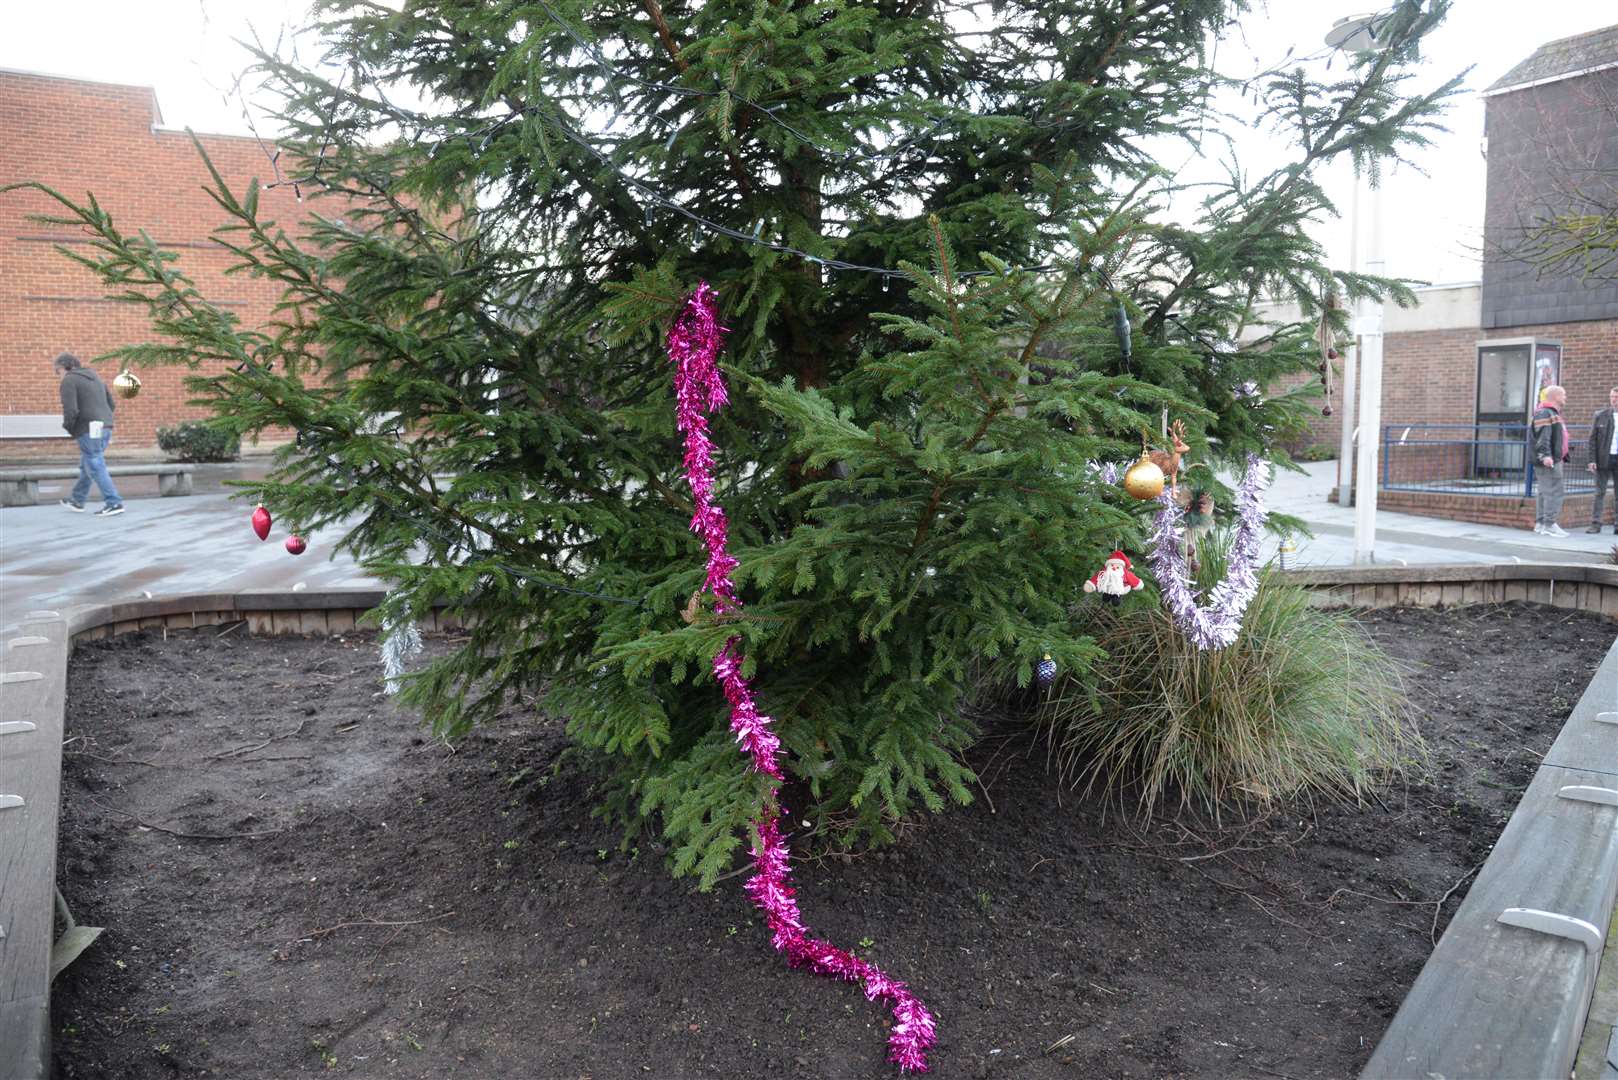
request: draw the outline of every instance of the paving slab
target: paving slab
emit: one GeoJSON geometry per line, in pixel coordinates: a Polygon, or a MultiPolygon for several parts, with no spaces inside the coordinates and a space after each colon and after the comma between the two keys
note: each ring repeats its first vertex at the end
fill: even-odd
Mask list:
{"type": "Polygon", "coordinates": [[[349,556],[331,553],[341,533],[332,527],[308,537],[309,549],[301,556],[290,555],[283,546],[287,533],[277,526],[267,541],[260,541],[249,526],[250,506],[225,493],[175,498],[128,498],[126,514],[108,518],[72,513],[55,504],[0,509],[0,626],[17,622],[31,609],[71,607],[194,593],[233,593],[248,589],[319,590],[335,587],[379,587],[349,556]]]}

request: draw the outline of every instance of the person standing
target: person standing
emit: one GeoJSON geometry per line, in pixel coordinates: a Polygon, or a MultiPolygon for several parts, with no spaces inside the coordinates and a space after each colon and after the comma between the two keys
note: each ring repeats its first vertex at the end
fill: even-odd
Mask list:
{"type": "Polygon", "coordinates": [[[1618,411],[1618,386],[1609,391],[1609,407],[1596,411],[1591,423],[1588,470],[1596,475],[1591,522],[1586,532],[1600,533],[1603,506],[1608,485],[1612,481],[1614,489],[1615,523],[1614,532],[1618,534],[1618,480],[1614,480],[1613,471],[1618,464],[1618,425],[1614,418],[1618,411]]]}
{"type": "Polygon", "coordinates": [[[1565,423],[1561,414],[1566,402],[1565,388],[1553,385],[1544,389],[1539,407],[1532,416],[1534,471],[1534,481],[1536,488],[1536,518],[1535,533],[1552,537],[1565,537],[1569,534],[1557,524],[1565,495],[1565,480],[1563,468],[1568,456],[1568,440],[1565,423]]]}
{"type": "Polygon", "coordinates": [[[61,500],[61,505],[73,512],[83,512],[92,481],[101,493],[103,505],[95,516],[112,516],[125,512],[124,504],[108,472],[104,454],[112,435],[115,402],[109,389],[94,370],[83,366],[76,356],[65,352],[55,358],[54,369],[59,378],[64,428],[77,442],[80,452],[79,476],[68,498],[61,500]]]}

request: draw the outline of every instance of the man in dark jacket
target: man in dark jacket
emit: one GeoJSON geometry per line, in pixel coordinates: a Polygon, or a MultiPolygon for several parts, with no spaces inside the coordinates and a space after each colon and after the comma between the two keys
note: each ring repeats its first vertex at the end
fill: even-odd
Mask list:
{"type": "Polygon", "coordinates": [[[1600,533],[1603,505],[1609,481],[1614,483],[1615,533],[1618,533],[1618,482],[1614,482],[1613,470],[1618,464],[1618,423],[1614,423],[1618,410],[1618,387],[1609,391],[1609,407],[1596,412],[1592,420],[1589,445],[1590,461],[1587,467],[1595,476],[1595,489],[1591,523],[1586,532],[1600,533]]]}
{"type": "Polygon", "coordinates": [[[1552,537],[1564,537],[1568,535],[1558,523],[1565,493],[1563,465],[1567,459],[1569,443],[1561,411],[1566,402],[1566,392],[1561,386],[1549,386],[1542,391],[1540,407],[1532,414],[1532,450],[1534,461],[1534,482],[1536,490],[1536,533],[1552,537]]]}
{"type": "Polygon", "coordinates": [[[68,498],[61,500],[63,506],[72,512],[83,512],[92,481],[101,493],[104,504],[96,516],[110,516],[124,513],[124,504],[107,470],[104,454],[111,439],[115,404],[110,391],[94,370],[83,366],[76,356],[63,352],[54,360],[54,368],[59,378],[64,428],[77,442],[81,455],[79,476],[68,498]]]}

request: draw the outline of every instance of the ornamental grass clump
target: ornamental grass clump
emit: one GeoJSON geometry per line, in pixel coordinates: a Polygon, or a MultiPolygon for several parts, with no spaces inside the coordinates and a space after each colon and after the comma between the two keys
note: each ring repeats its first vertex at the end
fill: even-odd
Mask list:
{"type": "MultiPolygon", "coordinates": [[[[1058,770],[1070,784],[1120,801],[1133,797],[1147,816],[1170,801],[1215,812],[1239,799],[1267,800],[1310,794],[1357,799],[1423,755],[1423,744],[1409,714],[1399,668],[1348,615],[1310,606],[1306,592],[1266,572],[1235,641],[1223,649],[1200,650],[1182,634],[1161,604],[1141,602],[1118,611],[1096,610],[1089,630],[1111,656],[1084,680],[1059,680],[1039,713],[1058,770]]],[[[1209,551],[1200,577],[1208,577],[1218,559],[1209,551]]]]}

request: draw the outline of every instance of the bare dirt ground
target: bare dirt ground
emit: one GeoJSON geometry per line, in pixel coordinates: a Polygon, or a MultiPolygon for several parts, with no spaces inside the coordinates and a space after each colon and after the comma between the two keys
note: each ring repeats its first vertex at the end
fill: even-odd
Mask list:
{"type": "MultiPolygon", "coordinates": [[[[453,748],[432,738],[382,694],[374,639],[259,639],[213,630],[120,638],[79,648],[71,666],[59,880],[79,920],[108,931],[54,986],[55,1073],[60,1078],[280,1080],[331,1073],[380,1078],[884,1077],[884,1011],[847,986],[786,969],[733,878],[706,895],[669,877],[654,843],[620,853],[618,832],[591,817],[593,775],[566,747],[560,721],[514,712],[453,748]]],[[[1190,818],[1139,825],[1058,790],[1026,739],[985,742],[986,788],[973,807],[919,822],[895,849],[858,858],[799,862],[800,903],[813,930],[869,956],[916,989],[940,1021],[933,1068],[939,1077],[1345,1077],[1357,1074],[1614,635],[1611,624],[1559,610],[1511,605],[1443,612],[1396,610],[1366,616],[1371,634],[1414,668],[1411,683],[1433,765],[1364,806],[1298,805],[1216,827],[1190,818]]]]}

